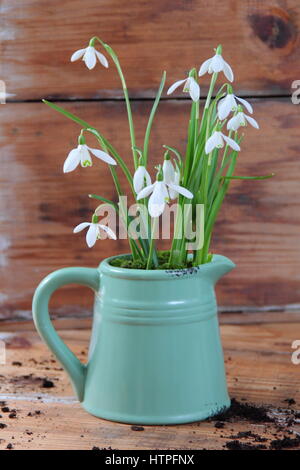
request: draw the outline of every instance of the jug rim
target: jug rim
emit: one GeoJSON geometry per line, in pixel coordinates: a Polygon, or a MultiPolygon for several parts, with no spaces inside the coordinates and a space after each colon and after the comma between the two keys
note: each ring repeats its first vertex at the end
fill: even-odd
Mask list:
{"type": "Polygon", "coordinates": [[[228,266],[228,271],[232,269],[236,266],[230,259],[222,255],[217,254],[213,254],[211,262],[192,267],[181,269],[151,270],[137,269],[123,268],[110,265],[111,260],[118,258],[126,258],[132,255],[126,253],[112,256],[105,259],[99,264],[99,268],[100,272],[110,276],[119,278],[137,280],[145,279],[150,280],[165,280],[184,279],[209,272],[211,268],[222,264],[228,266]]]}

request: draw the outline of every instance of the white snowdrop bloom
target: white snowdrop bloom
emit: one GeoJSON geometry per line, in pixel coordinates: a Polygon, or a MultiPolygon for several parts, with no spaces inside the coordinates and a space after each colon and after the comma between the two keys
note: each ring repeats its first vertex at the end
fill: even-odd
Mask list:
{"type": "Polygon", "coordinates": [[[96,243],[97,239],[101,238],[100,230],[102,230],[107,233],[108,236],[113,239],[116,240],[116,236],[114,232],[108,227],[104,225],[98,223],[90,222],[83,222],[78,225],[74,228],[73,233],[77,233],[88,227],[89,227],[87,232],[86,235],[86,242],[89,248],[91,248],[96,243]]]}
{"type": "MultiPolygon", "coordinates": [[[[173,182],[175,186],[178,186],[180,181],[180,172],[177,170],[175,170],[174,178],[173,182]]],[[[173,200],[177,198],[179,194],[178,192],[170,188],[169,189],[170,200],[171,199],[173,200]]]]}
{"type": "Polygon", "coordinates": [[[76,169],[80,162],[82,167],[92,166],[92,161],[91,157],[90,152],[96,157],[100,159],[106,163],[110,165],[117,165],[116,161],[107,153],[101,150],[88,147],[86,144],[79,144],[76,148],[70,151],[64,163],[63,170],[64,174],[70,172],[76,169]]]}
{"type": "Polygon", "coordinates": [[[259,129],[259,126],[256,120],[253,118],[240,111],[228,121],[227,125],[227,129],[230,130],[236,131],[239,127],[243,126],[243,127],[247,125],[247,120],[254,128],[259,129]]]}
{"type": "Polygon", "coordinates": [[[218,105],[218,117],[220,120],[224,120],[232,111],[236,111],[238,106],[237,100],[246,108],[248,112],[252,114],[253,113],[253,109],[250,103],[246,100],[238,97],[232,93],[228,93],[227,96],[219,100],[218,105]]]}
{"type": "Polygon", "coordinates": [[[172,85],[170,87],[167,92],[167,95],[169,95],[175,91],[180,85],[184,84],[183,91],[184,92],[189,93],[191,98],[194,102],[198,101],[200,97],[200,87],[199,85],[193,77],[187,77],[186,79],[177,81],[172,85]]]}
{"type": "Polygon", "coordinates": [[[89,45],[87,48],[81,49],[78,50],[73,53],[70,60],[73,62],[81,58],[84,61],[86,65],[90,70],[94,68],[96,64],[98,58],[99,62],[105,67],[108,68],[108,62],[106,58],[103,54],[96,50],[94,46],[89,45]]]}
{"type": "Polygon", "coordinates": [[[233,150],[240,151],[240,146],[231,138],[225,135],[220,131],[215,131],[212,135],[206,142],[205,146],[205,150],[206,154],[208,154],[214,150],[216,148],[222,148],[224,145],[224,140],[233,150]]]}
{"type": "Polygon", "coordinates": [[[151,183],[151,178],[147,170],[144,166],[140,165],[134,173],[133,182],[134,189],[137,194],[146,186],[144,185],[149,186],[151,183]]]}
{"type": "Polygon", "coordinates": [[[137,196],[137,200],[147,197],[151,194],[149,201],[148,207],[149,213],[151,217],[159,217],[164,211],[167,202],[169,202],[170,197],[168,189],[173,190],[180,194],[189,199],[193,198],[193,194],[185,188],[175,184],[173,182],[167,183],[164,181],[156,181],[155,183],[148,186],[141,191],[137,196]]]}
{"type": "Polygon", "coordinates": [[[199,76],[201,76],[208,72],[209,74],[216,73],[223,71],[224,75],[231,83],[234,79],[234,75],[232,70],[229,64],[225,61],[220,53],[216,52],[216,54],[211,58],[205,61],[201,66],[199,70],[199,76]]]}
{"type": "Polygon", "coordinates": [[[175,174],[175,170],[173,165],[170,159],[165,159],[163,165],[162,169],[163,171],[163,179],[165,183],[169,183],[174,182],[175,174]]]}

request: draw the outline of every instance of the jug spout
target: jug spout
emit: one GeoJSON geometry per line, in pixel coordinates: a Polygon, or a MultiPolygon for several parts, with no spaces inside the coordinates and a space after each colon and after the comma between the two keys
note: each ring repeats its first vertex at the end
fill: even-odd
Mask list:
{"type": "Polygon", "coordinates": [[[206,265],[211,279],[214,284],[224,275],[231,271],[235,266],[235,264],[228,258],[224,256],[220,255],[214,255],[212,261],[206,265]]]}

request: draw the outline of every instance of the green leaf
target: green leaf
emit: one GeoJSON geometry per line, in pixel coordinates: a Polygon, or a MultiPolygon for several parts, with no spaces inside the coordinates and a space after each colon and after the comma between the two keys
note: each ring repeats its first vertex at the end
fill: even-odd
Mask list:
{"type": "Polygon", "coordinates": [[[149,118],[145,134],[144,141],[144,147],[143,152],[144,164],[145,166],[147,165],[148,153],[149,141],[153,120],[156,112],[161,96],[165,83],[166,77],[166,73],[164,70],[163,74],[159,89],[158,90],[149,118]]]}
{"type": "Polygon", "coordinates": [[[231,180],[233,179],[242,180],[262,180],[270,178],[276,175],[274,174],[276,173],[270,173],[272,174],[261,176],[225,176],[220,179],[224,179],[231,180]]]}
{"type": "Polygon", "coordinates": [[[93,194],[89,194],[89,196],[90,198],[99,200],[112,206],[118,211],[119,211],[118,205],[112,201],[108,199],[98,195],[93,194]]]}
{"type": "Polygon", "coordinates": [[[44,99],[42,101],[50,107],[54,109],[65,116],[72,120],[83,127],[84,128],[93,128],[87,122],[79,118],[73,114],[57,105],[44,99]]]}

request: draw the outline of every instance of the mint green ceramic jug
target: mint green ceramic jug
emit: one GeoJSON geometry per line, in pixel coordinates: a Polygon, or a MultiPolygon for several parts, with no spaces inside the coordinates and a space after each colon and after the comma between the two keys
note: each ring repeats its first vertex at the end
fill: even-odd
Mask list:
{"type": "Polygon", "coordinates": [[[45,278],[37,288],[33,301],[33,316],[37,330],[69,375],[79,400],[87,411],[95,416],[119,422],[144,424],[173,424],[202,420],[223,410],[230,405],[225,376],[223,355],[220,338],[214,287],[217,280],[233,268],[234,264],[224,256],[214,255],[211,263],[184,270],[134,270],[114,267],[109,264],[110,259],[104,260],[97,269],[85,268],[65,268],[54,272],[45,278]],[[58,288],[69,283],[83,284],[95,290],[94,317],[88,363],[83,365],[56,334],[49,317],[48,304],[52,293],[58,288]]]}

